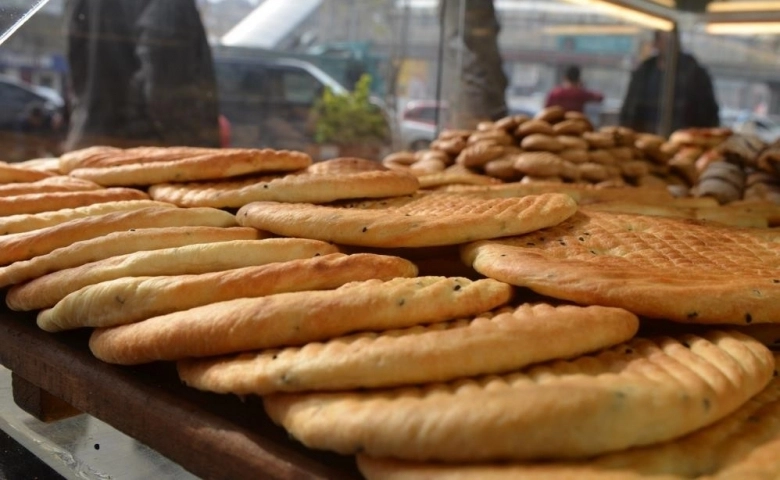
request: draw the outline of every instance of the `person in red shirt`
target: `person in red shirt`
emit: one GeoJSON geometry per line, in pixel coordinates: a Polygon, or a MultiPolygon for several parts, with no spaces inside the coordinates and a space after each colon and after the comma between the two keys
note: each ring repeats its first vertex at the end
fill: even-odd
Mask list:
{"type": "Polygon", "coordinates": [[[583,87],[581,81],[581,69],[577,66],[570,66],[566,70],[562,84],[554,88],[548,95],[545,106],[559,106],[568,111],[574,111],[583,112],[586,103],[591,102],[602,102],[604,97],[602,93],[588,90],[583,87]]]}

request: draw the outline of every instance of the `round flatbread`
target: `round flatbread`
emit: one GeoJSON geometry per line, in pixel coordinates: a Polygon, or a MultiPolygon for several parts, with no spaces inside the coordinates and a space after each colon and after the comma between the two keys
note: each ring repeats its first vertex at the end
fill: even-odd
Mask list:
{"type": "Polygon", "coordinates": [[[125,201],[109,202],[74,208],[68,208],[50,212],[43,212],[35,214],[23,214],[0,217],[0,235],[4,235],[27,232],[57,225],[71,220],[115,212],[135,210],[152,207],[160,207],[177,208],[172,204],[147,200],[129,200],[125,201]]]}
{"type": "Polygon", "coordinates": [[[144,209],[110,213],[102,215],[76,219],[54,226],[30,232],[0,237],[0,266],[46,254],[56,249],[81,241],[105,235],[109,233],[137,228],[173,227],[180,226],[204,226],[227,227],[236,226],[235,216],[227,212],[209,208],[183,209],[150,207],[144,209]]]}
{"type": "Polygon", "coordinates": [[[85,287],[67,296],[54,307],[39,313],[37,323],[43,330],[54,331],[84,327],[109,327],[138,322],[154,317],[214,303],[241,298],[251,298],[289,292],[327,290],[337,288],[350,282],[374,279],[389,280],[398,277],[411,277],[417,275],[417,268],[410,262],[401,258],[368,254],[347,255],[335,253],[329,255],[194,275],[183,275],[121,278],[85,287]]]}
{"type": "Polygon", "coordinates": [[[90,285],[126,277],[185,275],[219,271],[313,257],[337,252],[336,247],[322,241],[303,239],[265,239],[261,240],[235,240],[220,242],[200,243],[146,251],[140,251],[111,257],[47,274],[11,288],[6,295],[6,302],[11,309],[26,311],[52,307],[68,295],[90,285]]]}
{"type": "Polygon", "coordinates": [[[86,180],[77,179],[66,176],[54,176],[32,182],[18,183],[0,184],[0,197],[5,197],[30,194],[53,192],[81,191],[98,190],[104,188],[99,185],[86,180]]]}
{"type": "MultiPolygon", "coordinates": [[[[526,480],[585,479],[602,480],[644,479],[719,478],[776,478],[780,453],[780,377],[774,376],[767,387],[732,414],[710,426],[673,441],[631,449],[577,462],[555,462],[492,464],[438,464],[377,459],[362,455],[358,455],[358,466],[368,480],[407,480],[424,478],[430,480],[512,480],[520,478],[526,480]],[[747,474],[761,472],[762,476],[752,477],[747,474]]],[[[775,352],[775,364],[780,360],[775,352]]]]}
{"type": "Polygon", "coordinates": [[[170,182],[209,180],[240,176],[260,172],[292,171],[305,168],[313,162],[306,153],[292,151],[265,149],[231,149],[226,151],[218,150],[177,160],[149,162],[90,168],[76,168],[68,173],[72,176],[88,180],[106,186],[142,186],[170,182]]]}
{"type": "Polygon", "coordinates": [[[736,410],[767,385],[774,373],[774,359],[770,351],[752,338],[736,333],[712,332],[702,336],[688,335],[650,339],[638,338],[598,354],[544,364],[519,373],[402,389],[359,392],[279,394],[264,397],[265,408],[270,417],[306,446],[346,454],[361,452],[371,456],[424,461],[471,462],[495,460],[576,459],[670,440],[710,425],[736,410]]]}
{"type": "Polygon", "coordinates": [[[342,158],[314,164],[306,170],[298,173],[281,176],[253,177],[232,181],[179,184],[181,183],[156,185],[149,189],[153,199],[172,203],[182,206],[206,206],[220,208],[239,208],[254,201],[271,201],[300,203],[326,203],[342,199],[390,197],[414,193],[419,187],[418,181],[412,174],[395,170],[390,170],[378,163],[367,160],[351,158],[342,158]]]}
{"type": "Polygon", "coordinates": [[[0,184],[15,183],[22,183],[33,182],[47,178],[52,176],[53,174],[46,172],[27,169],[15,166],[4,162],[0,162],[0,184]]]}
{"type": "Polygon", "coordinates": [[[252,203],[239,210],[237,217],[242,225],[249,226],[284,236],[311,238],[342,244],[375,247],[413,247],[453,245],[481,238],[493,238],[516,235],[558,224],[576,212],[576,203],[567,195],[555,194],[503,199],[484,199],[457,195],[435,194],[420,194],[413,196],[346,204],[339,207],[265,202],[252,203]]]}
{"type": "Polygon", "coordinates": [[[388,387],[412,384],[447,381],[462,377],[507,372],[535,363],[562,358],[569,358],[615,345],[633,337],[638,328],[638,318],[626,311],[612,308],[538,305],[525,304],[515,309],[506,308],[494,313],[485,313],[474,318],[379,333],[363,333],[298,347],[243,354],[237,356],[179,361],[178,369],[181,380],[194,388],[222,393],[266,395],[270,393],[388,387]],[[555,342],[539,342],[545,338],[555,338],[555,342]]]}
{"type": "Polygon", "coordinates": [[[116,232],[71,244],[54,250],[47,254],[38,256],[26,261],[22,261],[0,268],[0,285],[7,286],[27,281],[60,270],[71,268],[115,256],[141,251],[147,251],[202,243],[221,242],[235,240],[254,240],[263,238],[263,234],[252,228],[236,227],[175,227],[147,228],[116,232]]]}
{"type": "Polygon", "coordinates": [[[0,197],[0,217],[23,214],[31,214],[55,211],[67,208],[74,208],[109,202],[136,200],[148,200],[149,196],[144,192],[139,190],[126,188],[108,188],[98,190],[55,192],[33,193],[4,197],[0,197]]]}
{"type": "Polygon", "coordinates": [[[260,298],[230,300],[157,317],[135,324],[95,330],[90,340],[90,348],[97,357],[109,363],[136,364],[162,360],[176,360],[303,344],[328,339],[356,331],[371,330],[384,330],[445,321],[484,312],[506,303],[512,295],[512,287],[493,280],[471,281],[465,278],[419,277],[394,279],[386,282],[378,280],[351,283],[330,291],[284,293],[260,298]]]}
{"type": "Polygon", "coordinates": [[[689,220],[582,210],[566,222],[546,230],[506,240],[473,243],[463,248],[462,259],[484,275],[533,290],[542,294],[586,305],[602,305],[623,308],[642,316],[691,323],[729,324],[780,323],[780,232],[769,229],[741,229],[689,220]]]}

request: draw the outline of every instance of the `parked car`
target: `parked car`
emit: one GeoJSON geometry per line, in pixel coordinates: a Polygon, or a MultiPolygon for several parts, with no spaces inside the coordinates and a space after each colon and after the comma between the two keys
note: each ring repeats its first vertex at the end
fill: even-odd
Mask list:
{"type": "Polygon", "coordinates": [[[401,148],[414,151],[425,149],[436,136],[437,126],[437,122],[439,118],[446,118],[448,111],[446,105],[442,106],[435,100],[410,101],[403,110],[400,117],[400,136],[402,144],[401,148]]]}
{"type": "MultiPolygon", "coordinates": [[[[349,91],[325,72],[309,62],[293,59],[268,57],[250,52],[243,53],[215,53],[215,66],[220,104],[220,112],[230,122],[231,145],[237,147],[264,147],[312,152],[316,144],[314,137],[313,111],[315,104],[327,88],[337,95],[344,95],[349,91]]],[[[372,103],[382,110],[390,131],[395,132],[392,118],[380,101],[373,99],[372,103]]],[[[388,142],[388,152],[391,146],[391,138],[388,142]]]]}
{"type": "Polygon", "coordinates": [[[9,78],[0,78],[0,147],[3,151],[1,160],[18,161],[57,153],[60,135],[64,133],[64,101],[55,90],[29,86],[9,78]]]}

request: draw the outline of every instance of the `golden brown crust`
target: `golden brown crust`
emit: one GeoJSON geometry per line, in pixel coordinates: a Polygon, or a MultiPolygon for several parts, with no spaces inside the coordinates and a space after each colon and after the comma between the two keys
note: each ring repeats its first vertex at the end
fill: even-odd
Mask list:
{"type": "Polygon", "coordinates": [[[584,209],[564,223],[543,231],[501,241],[472,243],[462,250],[463,259],[481,273],[516,285],[528,287],[540,293],[584,304],[597,304],[624,308],[639,315],[681,322],[739,324],[779,322],[777,306],[780,302],[780,233],[761,229],[740,229],[677,219],[588,211],[584,209]]]}
{"type": "Polygon", "coordinates": [[[215,182],[204,182],[185,184],[161,184],[150,187],[150,195],[155,199],[189,207],[198,206],[239,208],[249,203],[257,201],[272,201],[302,203],[326,203],[342,199],[363,198],[378,198],[413,194],[419,187],[419,183],[415,176],[406,172],[387,169],[377,162],[371,162],[368,166],[361,162],[349,162],[349,158],[332,161],[315,164],[307,171],[281,176],[252,177],[239,180],[215,182]]]}
{"type": "Polygon", "coordinates": [[[303,344],[327,339],[357,331],[384,330],[438,322],[480,313],[507,303],[512,293],[511,286],[492,280],[471,281],[463,278],[418,277],[414,278],[399,278],[385,282],[378,280],[350,283],[335,290],[285,293],[258,298],[226,301],[152,318],[139,323],[95,331],[90,340],[90,348],[97,357],[109,363],[135,364],[161,360],[176,360],[303,344]]]}
{"type": "Polygon", "coordinates": [[[33,214],[23,214],[0,217],[0,235],[4,235],[27,232],[60,224],[74,219],[120,211],[136,210],[151,207],[161,207],[176,208],[175,205],[149,200],[129,200],[125,201],[108,202],[69,209],[63,209],[50,212],[44,212],[33,214]]]}
{"type": "Polygon", "coordinates": [[[29,194],[53,192],[81,191],[96,190],[104,188],[95,183],[66,176],[54,176],[31,182],[19,183],[0,184],[0,197],[4,197],[29,194]]]}
{"type": "Polygon", "coordinates": [[[780,466],[777,461],[780,446],[777,439],[780,432],[780,382],[775,376],[767,387],[732,414],[717,423],[674,441],[610,454],[579,462],[568,462],[465,465],[461,464],[448,465],[375,459],[362,455],[358,456],[358,464],[363,474],[370,480],[398,480],[424,478],[431,480],[506,480],[518,478],[533,480],[578,479],[655,479],[667,478],[734,479],[759,478],[774,479],[780,466]]]}
{"type": "Polygon", "coordinates": [[[543,304],[533,305],[526,304],[516,308],[506,308],[474,318],[379,333],[363,333],[307,345],[220,358],[182,361],[178,366],[180,378],[187,384],[198,389],[222,393],[266,395],[270,393],[388,387],[447,381],[461,377],[508,372],[535,363],[563,358],[569,358],[625,342],[634,336],[638,328],[638,318],[624,310],[599,307],[552,306],[543,304]]]}
{"type": "Polygon", "coordinates": [[[457,195],[431,193],[393,199],[368,201],[348,204],[341,207],[257,202],[243,207],[237,214],[240,224],[284,236],[311,238],[342,244],[376,247],[410,247],[452,245],[479,238],[492,238],[516,235],[557,224],[575,213],[577,204],[566,195],[552,194],[512,199],[482,199],[457,195]]]}
{"type": "Polygon", "coordinates": [[[501,180],[476,173],[459,165],[454,165],[441,172],[427,174],[419,177],[420,188],[426,189],[439,187],[446,185],[487,185],[500,184],[501,180]]]}
{"type": "Polygon", "coordinates": [[[47,172],[32,170],[19,167],[3,162],[0,162],[0,184],[13,183],[25,183],[38,181],[52,176],[52,174],[47,172]]]}
{"type": "Polygon", "coordinates": [[[214,209],[180,209],[151,207],[144,209],[131,211],[110,213],[103,215],[72,220],[55,226],[20,234],[6,235],[0,239],[0,266],[42,255],[76,242],[93,238],[117,231],[139,228],[172,227],[177,226],[206,226],[227,227],[236,226],[235,217],[230,213],[214,209]]]}
{"type": "Polygon", "coordinates": [[[107,188],[98,190],[57,192],[35,193],[4,197],[0,197],[0,217],[5,216],[24,214],[30,214],[54,211],[66,208],[74,208],[109,202],[136,200],[148,200],[149,196],[144,192],[139,190],[126,188],[107,188]]]}
{"type": "Polygon", "coordinates": [[[178,160],[171,160],[122,164],[113,166],[85,167],[76,168],[68,173],[72,176],[89,180],[105,186],[116,186],[151,185],[168,182],[183,182],[226,178],[262,172],[291,171],[302,169],[310,165],[312,160],[307,154],[300,152],[266,149],[261,150],[247,149],[231,149],[223,151],[219,150],[178,160]]]}
{"type": "Polygon", "coordinates": [[[258,240],[252,239],[250,229],[235,228],[229,233],[235,236],[243,235],[249,239],[204,242],[152,250],[142,250],[122,255],[118,255],[77,266],[56,271],[11,288],[6,295],[6,302],[12,310],[35,310],[51,307],[68,295],[86,286],[125,277],[198,274],[312,257],[337,252],[336,246],[315,240],[278,238],[258,240]]]}
{"type": "Polygon", "coordinates": [[[379,391],[271,395],[263,398],[268,415],[307,447],[331,450],[343,454],[362,452],[372,456],[425,461],[470,462],[500,460],[581,459],[609,452],[671,440],[710,425],[732,413],[768,384],[775,368],[773,354],[757,341],[735,332],[711,332],[701,336],[687,335],[649,339],[639,338],[597,354],[583,356],[571,361],[556,361],[504,376],[487,376],[448,383],[379,391]]]}
{"type": "MultiPolygon", "coordinates": [[[[181,274],[186,270],[171,268],[171,275],[122,277],[84,287],[65,297],[52,308],[39,313],[37,323],[43,330],[54,331],[84,327],[109,327],[138,322],[154,317],[214,303],[243,298],[252,298],[289,292],[327,290],[337,288],[350,282],[374,279],[389,280],[398,277],[414,277],[418,269],[410,262],[401,258],[366,254],[347,255],[332,253],[326,255],[209,272],[207,267],[189,269],[193,274],[181,274]]],[[[242,265],[250,265],[250,261],[244,261],[242,265]]],[[[211,265],[216,268],[222,265],[211,265]]]]}
{"type": "Polygon", "coordinates": [[[221,242],[235,240],[252,240],[264,238],[263,233],[252,228],[236,227],[229,228],[217,227],[189,226],[185,227],[169,227],[133,229],[111,233],[87,240],[76,242],[57,249],[47,254],[38,256],[26,261],[22,261],[0,268],[0,285],[6,286],[23,282],[56,271],[75,267],[107,258],[134,252],[154,250],[202,243],[221,242]]]}

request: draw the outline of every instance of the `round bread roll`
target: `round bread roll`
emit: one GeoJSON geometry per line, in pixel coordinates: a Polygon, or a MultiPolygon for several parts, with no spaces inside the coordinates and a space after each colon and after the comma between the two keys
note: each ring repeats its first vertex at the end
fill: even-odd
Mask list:
{"type": "Polygon", "coordinates": [[[566,135],[561,135],[555,138],[567,149],[573,149],[588,150],[589,146],[588,142],[578,136],[566,135]]]}
{"type": "Polygon", "coordinates": [[[589,162],[604,165],[615,165],[617,162],[616,158],[607,150],[603,149],[596,149],[588,152],[589,162]]]}
{"type": "Polygon", "coordinates": [[[526,175],[543,177],[560,176],[561,171],[564,167],[564,160],[553,153],[547,152],[525,152],[517,156],[514,165],[515,169],[526,175]]]}
{"type": "Polygon", "coordinates": [[[515,131],[515,136],[522,138],[535,134],[556,135],[550,123],[542,120],[530,120],[520,124],[515,131]]]}
{"type": "Polygon", "coordinates": [[[582,136],[584,140],[586,140],[593,149],[600,149],[611,148],[615,146],[615,142],[614,137],[612,134],[601,132],[585,132],[582,136]]]}
{"type": "Polygon", "coordinates": [[[431,144],[431,149],[436,150],[452,155],[457,155],[468,145],[465,139],[461,137],[452,137],[454,138],[440,139],[434,140],[431,144]]]}
{"type": "Polygon", "coordinates": [[[578,166],[580,177],[581,179],[593,182],[600,182],[606,180],[610,177],[608,170],[602,165],[594,163],[583,163],[578,166]]]}
{"type": "Polygon", "coordinates": [[[545,108],[539,112],[534,116],[535,119],[544,121],[552,124],[564,120],[566,112],[566,110],[559,106],[551,106],[545,108]]]}
{"type": "Polygon", "coordinates": [[[521,146],[524,150],[531,151],[537,151],[558,152],[564,149],[564,146],[553,136],[542,134],[532,134],[522,139],[521,146]]]}
{"type": "Polygon", "coordinates": [[[607,150],[615,159],[619,162],[631,161],[634,157],[634,150],[630,147],[624,146],[619,147],[614,147],[607,150]]]}
{"type": "Polygon", "coordinates": [[[521,178],[522,174],[513,167],[517,157],[512,156],[504,156],[504,157],[489,161],[485,164],[484,169],[486,174],[505,181],[514,181],[521,178]]]}
{"type": "Polygon", "coordinates": [[[503,130],[498,130],[495,129],[491,130],[474,132],[468,139],[467,143],[472,144],[484,141],[488,141],[498,145],[504,146],[513,144],[514,142],[513,138],[503,130]]]}
{"type": "Polygon", "coordinates": [[[587,125],[583,122],[579,120],[564,120],[560,122],[553,125],[553,129],[557,135],[581,135],[587,131],[587,125]]]}
{"type": "Polygon", "coordinates": [[[577,164],[585,163],[589,161],[589,152],[584,149],[568,148],[557,153],[563,159],[570,162],[577,164]]]}

